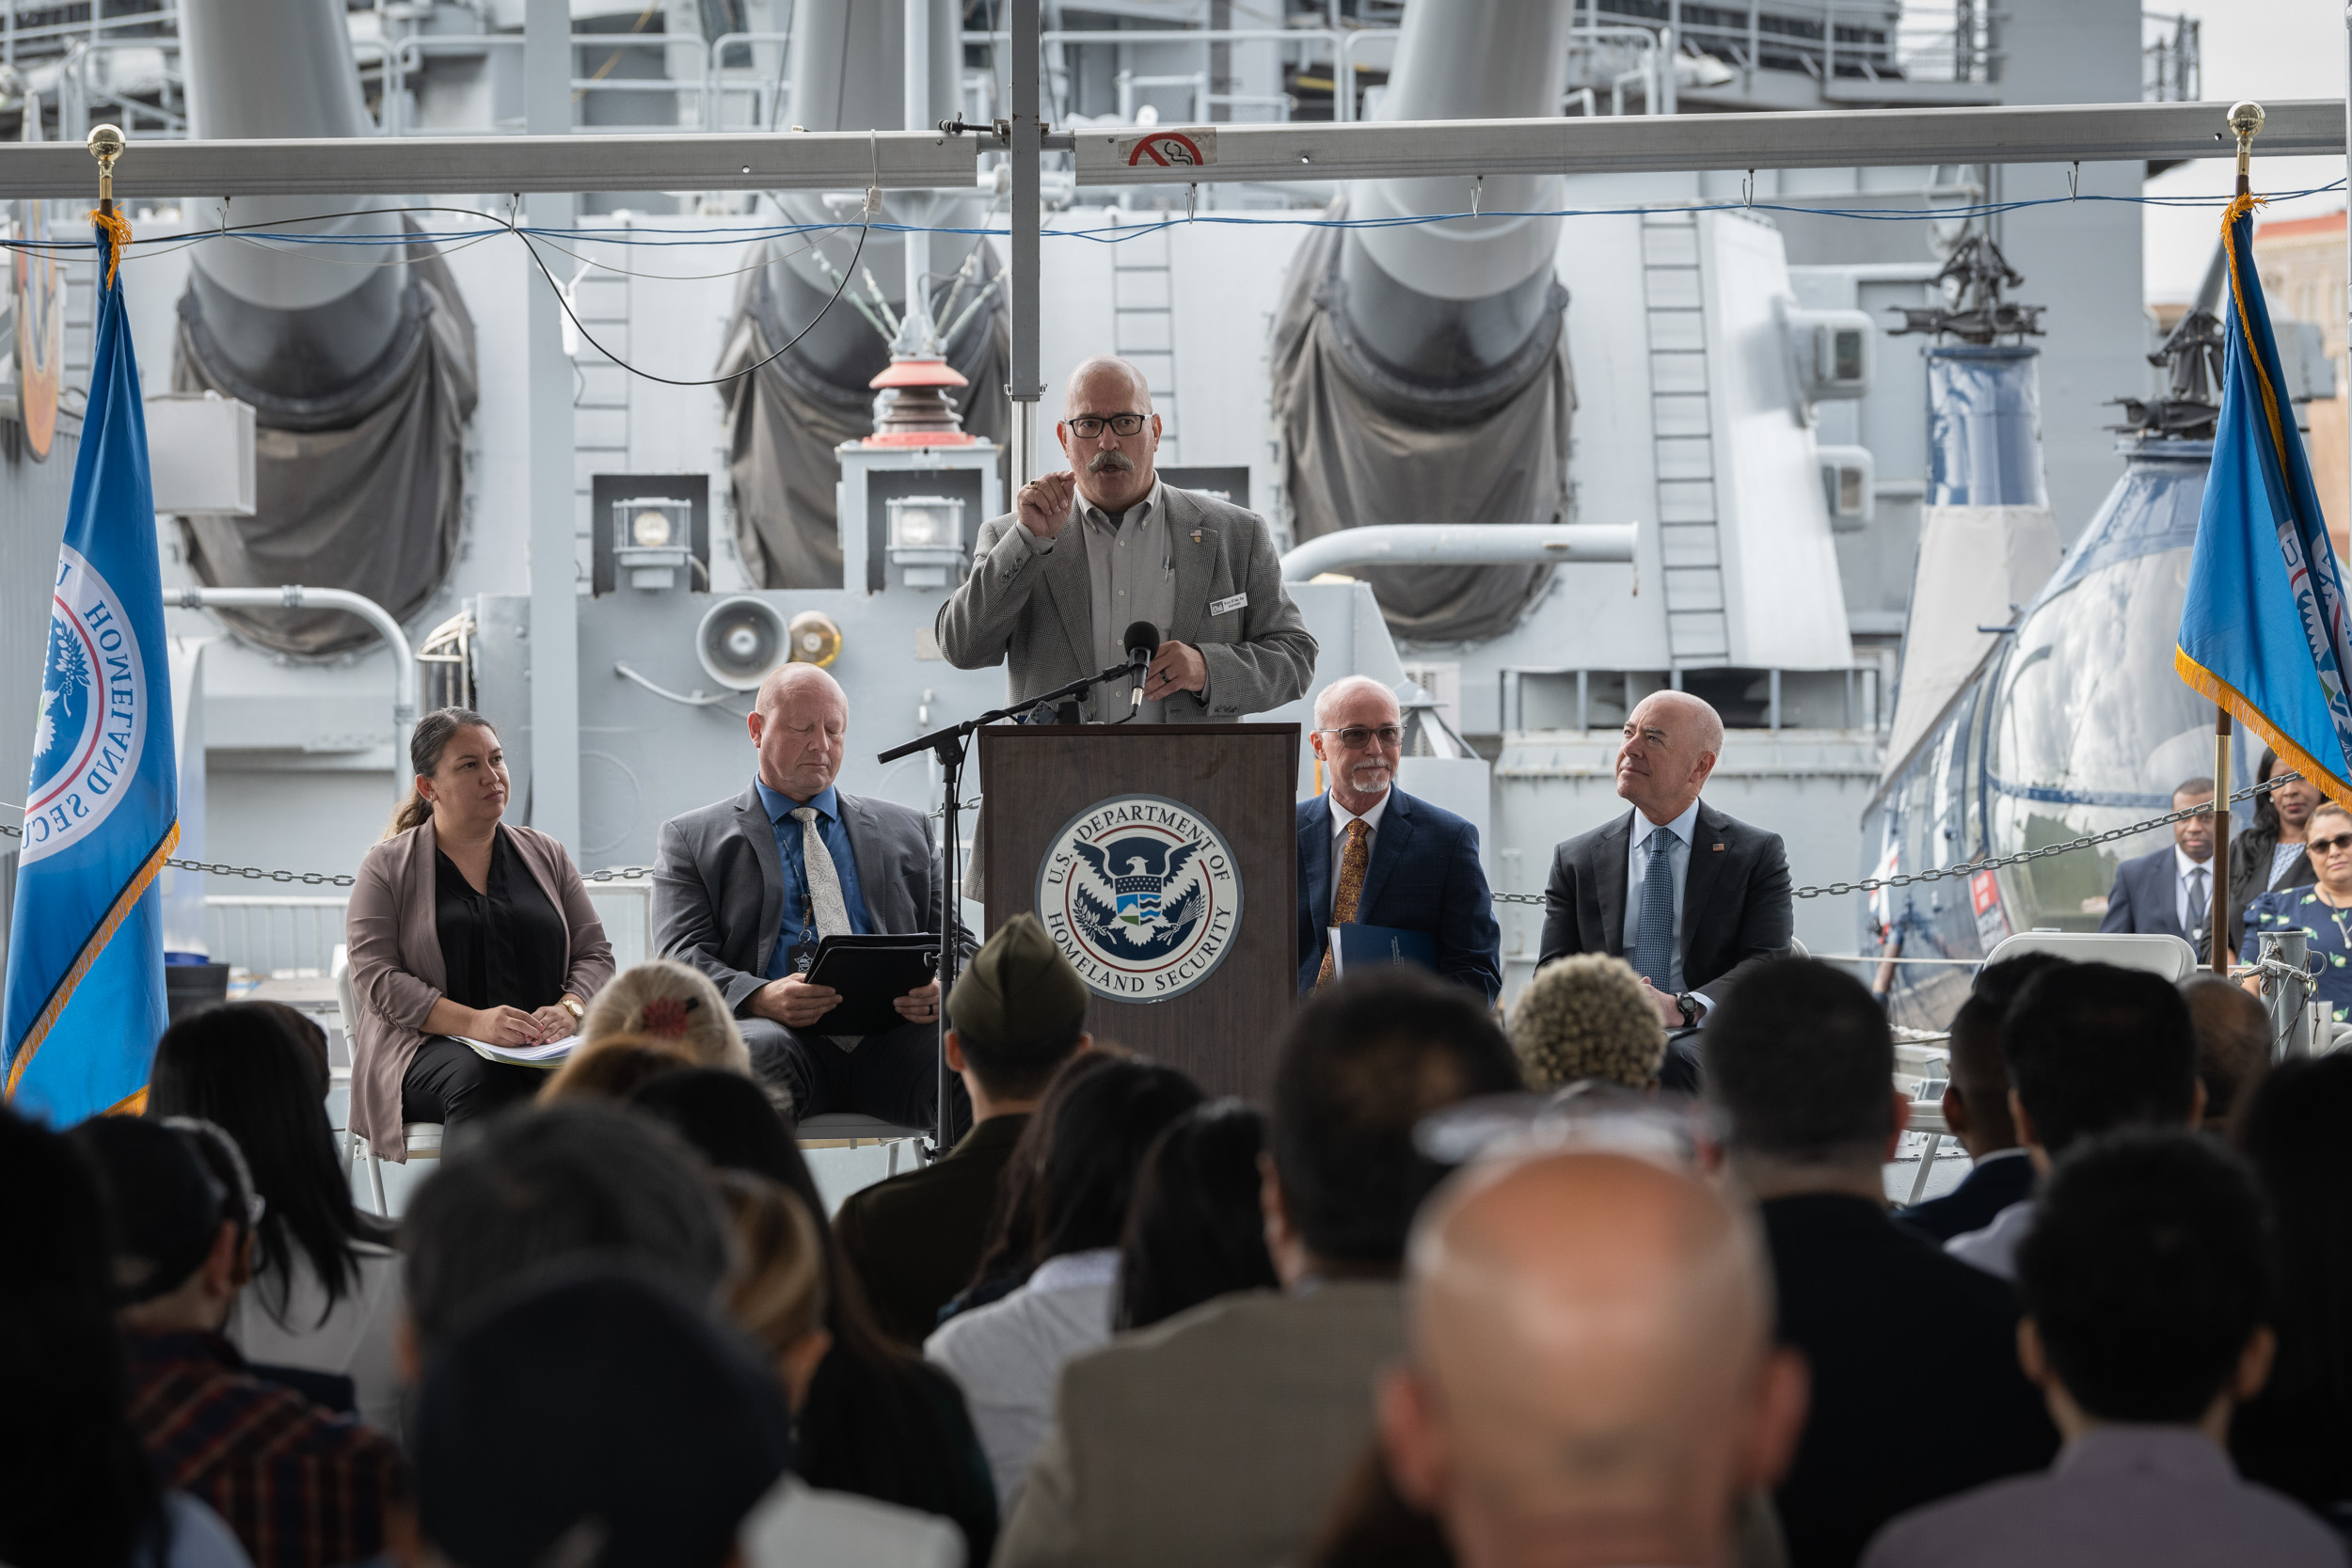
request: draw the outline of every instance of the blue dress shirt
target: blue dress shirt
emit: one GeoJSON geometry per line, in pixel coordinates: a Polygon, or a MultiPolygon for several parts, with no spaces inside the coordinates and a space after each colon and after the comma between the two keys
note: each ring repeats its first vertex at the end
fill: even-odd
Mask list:
{"type": "Polygon", "coordinates": [[[1674,893],[1674,956],[1668,984],[1660,988],[1671,995],[1683,991],[1682,907],[1699,802],[1695,800],[1675,819],[1666,825],[1654,825],[1636,807],[1629,840],[1624,943],[1629,962],[1637,945],[1644,903],[1644,889],[1652,854],[1661,849],[1668,855],[1669,875],[1674,893]],[[1658,834],[1672,834],[1671,840],[1659,839],[1658,834]]]}
{"type": "Polygon", "coordinates": [[[803,825],[788,815],[804,803],[819,813],[818,827],[836,872],[852,933],[872,935],[873,926],[863,895],[851,846],[842,818],[836,787],[829,786],[809,801],[800,802],[771,788],[755,777],[755,787],[772,829],[783,869],[783,913],[767,973],[770,979],[780,979],[790,972],[788,955],[794,944],[818,941],[805,873],[803,825]]]}

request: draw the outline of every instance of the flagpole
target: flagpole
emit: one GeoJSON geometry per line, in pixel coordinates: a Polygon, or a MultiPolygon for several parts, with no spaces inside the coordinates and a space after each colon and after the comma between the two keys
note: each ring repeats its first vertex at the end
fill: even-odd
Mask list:
{"type": "MultiPolygon", "coordinates": [[[[2213,974],[2226,979],[2230,966],[2229,929],[2233,911],[2228,893],[2232,817],[2228,802],[2233,792],[2232,757],[2233,721],[2228,709],[2216,704],[2214,771],[2217,813],[2213,875],[2214,894],[2207,911],[2210,932],[2209,966],[2213,974]]],[[[2239,103],[2230,109],[2227,123],[2236,139],[2237,160],[2235,193],[2240,198],[2250,194],[2250,149],[2265,117],[2258,103],[2239,103]]],[[[2233,237],[2224,233],[2225,245],[2233,243],[2233,237]]]]}

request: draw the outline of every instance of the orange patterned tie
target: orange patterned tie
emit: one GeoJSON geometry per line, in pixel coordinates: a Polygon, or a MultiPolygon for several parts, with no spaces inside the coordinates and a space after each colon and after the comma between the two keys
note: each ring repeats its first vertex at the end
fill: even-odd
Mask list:
{"type": "MultiPolygon", "coordinates": [[[[1332,908],[1332,925],[1354,924],[1368,864],[1369,828],[1359,817],[1347,823],[1348,842],[1343,854],[1332,908]]],[[[1327,936],[1327,948],[1315,983],[1317,990],[1329,983],[1334,976],[1336,958],[1327,936]]]]}

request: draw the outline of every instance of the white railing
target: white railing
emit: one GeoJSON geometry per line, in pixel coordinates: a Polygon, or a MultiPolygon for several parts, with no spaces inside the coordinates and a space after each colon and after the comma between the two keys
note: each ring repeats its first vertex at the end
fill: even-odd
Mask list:
{"type": "Polygon", "coordinates": [[[212,960],[264,976],[280,972],[309,970],[323,975],[330,970],[333,948],[343,942],[345,897],[320,895],[209,895],[205,898],[207,952],[212,960]]]}

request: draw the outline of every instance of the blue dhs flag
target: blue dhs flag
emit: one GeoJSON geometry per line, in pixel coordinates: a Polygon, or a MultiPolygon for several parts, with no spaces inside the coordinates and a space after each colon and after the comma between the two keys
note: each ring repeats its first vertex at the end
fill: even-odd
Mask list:
{"type": "Polygon", "coordinates": [[[4,1037],[7,1094],[20,1111],[62,1126],[96,1113],[141,1108],[154,1044],[166,1024],[160,899],[152,881],[178,840],[176,763],[155,529],[141,392],[115,261],[128,225],[99,227],[102,275],[90,383],[56,582],[8,954],[4,1037]]]}
{"type": "Polygon", "coordinates": [[[2282,760],[2337,801],[2352,807],[2352,705],[2345,684],[2352,657],[2345,592],[2298,433],[2250,249],[2254,198],[2240,196],[2224,215],[2229,270],[2224,389],[2178,637],[2176,668],[2182,678],[2262,736],[2282,760]]]}

